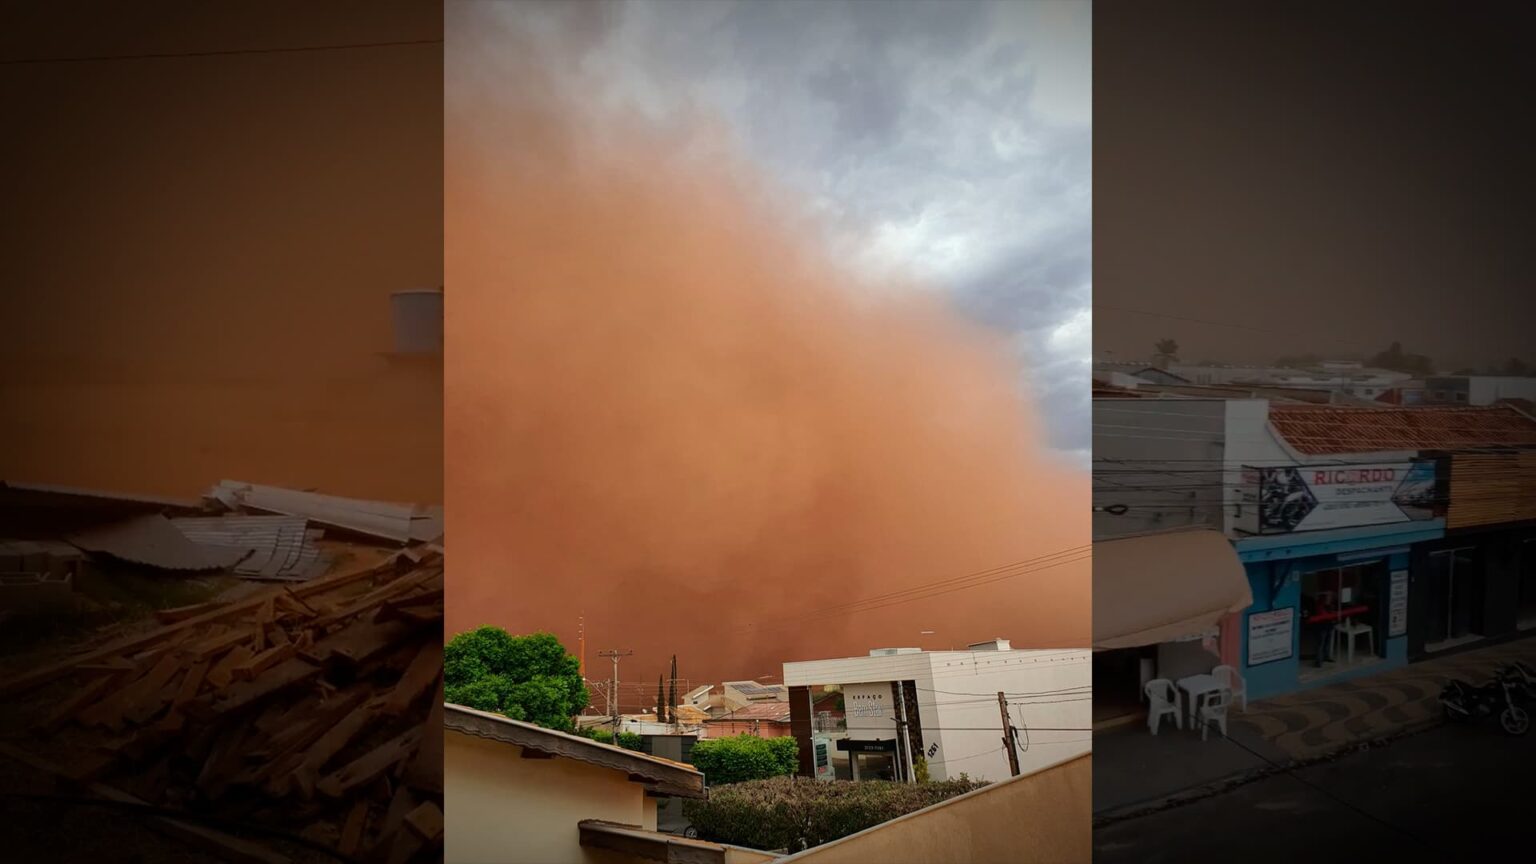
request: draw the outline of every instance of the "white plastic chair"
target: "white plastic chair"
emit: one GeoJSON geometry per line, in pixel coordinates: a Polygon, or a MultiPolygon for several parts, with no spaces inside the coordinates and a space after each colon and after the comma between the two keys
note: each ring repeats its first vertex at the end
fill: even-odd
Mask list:
{"type": "Polygon", "coordinates": [[[1357,638],[1362,635],[1367,639],[1368,655],[1375,655],[1374,631],[1372,626],[1357,621],[1345,620],[1340,623],[1334,632],[1335,638],[1334,657],[1338,656],[1337,642],[1343,640],[1347,648],[1347,662],[1352,666],[1357,638]]]}
{"type": "Polygon", "coordinates": [[[1148,722],[1151,733],[1156,736],[1162,717],[1169,716],[1173,718],[1176,728],[1182,729],[1182,722],[1177,705],[1177,696],[1175,686],[1170,679],[1153,679],[1146,684],[1144,691],[1149,701],[1148,722]]]}
{"type": "Polygon", "coordinates": [[[1235,668],[1229,665],[1220,665],[1213,668],[1211,674],[1225,688],[1231,693],[1240,706],[1242,711],[1247,712],[1246,689],[1246,684],[1235,668]]]}
{"type": "Polygon", "coordinates": [[[1227,710],[1232,699],[1232,693],[1224,688],[1206,696],[1202,701],[1197,711],[1197,721],[1201,728],[1202,741],[1207,739],[1209,727],[1213,723],[1219,727],[1223,737],[1227,737],[1227,710]]]}

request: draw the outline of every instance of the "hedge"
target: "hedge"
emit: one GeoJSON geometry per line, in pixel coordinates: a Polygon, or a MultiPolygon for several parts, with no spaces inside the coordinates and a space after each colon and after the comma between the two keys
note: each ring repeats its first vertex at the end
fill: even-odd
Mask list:
{"type": "Polygon", "coordinates": [[[707,800],[684,801],[684,815],[704,839],[764,850],[785,849],[792,853],[841,838],[987,785],[967,779],[912,784],[883,781],[828,781],[797,777],[776,778],[711,787],[707,800]]]}
{"type": "Polygon", "coordinates": [[[712,786],[790,775],[795,772],[798,762],[798,742],[792,737],[765,738],[744,734],[736,737],[700,740],[692,750],[691,761],[695,768],[704,773],[706,782],[712,786]]]}

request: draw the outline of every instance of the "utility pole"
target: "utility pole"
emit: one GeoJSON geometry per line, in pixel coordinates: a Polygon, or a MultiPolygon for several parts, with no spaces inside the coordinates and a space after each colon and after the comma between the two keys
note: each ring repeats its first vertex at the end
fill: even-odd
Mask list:
{"type": "Polygon", "coordinates": [[[618,672],[619,662],[622,657],[633,655],[633,651],[628,649],[599,651],[597,656],[611,658],[613,674],[610,684],[613,694],[610,705],[614,739],[616,745],[620,729],[620,714],[618,701],[619,693],[619,679],[618,672]]]}
{"type": "Polygon", "coordinates": [[[896,686],[898,715],[897,722],[900,734],[898,745],[907,783],[916,783],[915,770],[915,760],[912,750],[912,742],[909,724],[906,711],[906,706],[904,682],[897,682],[896,686]]]}
{"type": "Polygon", "coordinates": [[[1009,761],[1011,776],[1019,776],[1020,770],[1015,743],[1016,734],[1011,722],[1008,712],[1005,692],[999,691],[997,695],[1003,726],[1003,742],[1009,761]]]}

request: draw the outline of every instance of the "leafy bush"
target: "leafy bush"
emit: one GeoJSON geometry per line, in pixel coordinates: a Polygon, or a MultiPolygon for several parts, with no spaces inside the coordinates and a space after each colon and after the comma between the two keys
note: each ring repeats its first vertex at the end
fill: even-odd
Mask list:
{"type": "Polygon", "coordinates": [[[580,674],[578,659],[568,654],[555,636],[545,633],[515,637],[500,628],[486,626],[456,636],[446,645],[444,657],[445,697],[446,701],[564,731],[572,729],[571,718],[587,705],[589,695],[580,674]]]}
{"type": "Polygon", "coordinates": [[[706,782],[712,785],[737,783],[794,774],[798,761],[798,742],[792,737],[765,738],[745,734],[730,738],[700,740],[692,750],[692,764],[705,775],[706,782]]]}
{"type": "MultiPolygon", "coordinates": [[[[612,731],[592,727],[576,731],[577,734],[605,744],[614,744],[614,737],[612,731]]],[[[636,733],[621,731],[618,737],[618,746],[627,749],[638,751],[642,751],[642,736],[636,733]]]]}
{"type": "Polygon", "coordinates": [[[915,758],[914,767],[914,779],[919,783],[927,783],[931,782],[931,775],[925,758],[923,754],[917,754],[915,758]]]}
{"type": "Polygon", "coordinates": [[[684,802],[684,815],[704,839],[765,850],[786,849],[793,852],[835,840],[987,785],[968,779],[911,784],[882,781],[822,781],[799,777],[776,778],[710,787],[708,800],[684,802]]]}

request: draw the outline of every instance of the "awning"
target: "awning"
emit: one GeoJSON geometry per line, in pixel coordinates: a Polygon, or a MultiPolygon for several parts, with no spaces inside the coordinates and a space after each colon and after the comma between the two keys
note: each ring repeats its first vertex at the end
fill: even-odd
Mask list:
{"type": "Polygon", "coordinates": [[[1252,596],[1245,570],[1230,542],[1219,532],[1205,528],[1097,542],[1093,546],[1094,649],[1126,648],[1168,642],[1208,632],[1225,616],[1251,606],[1252,596]]]}

